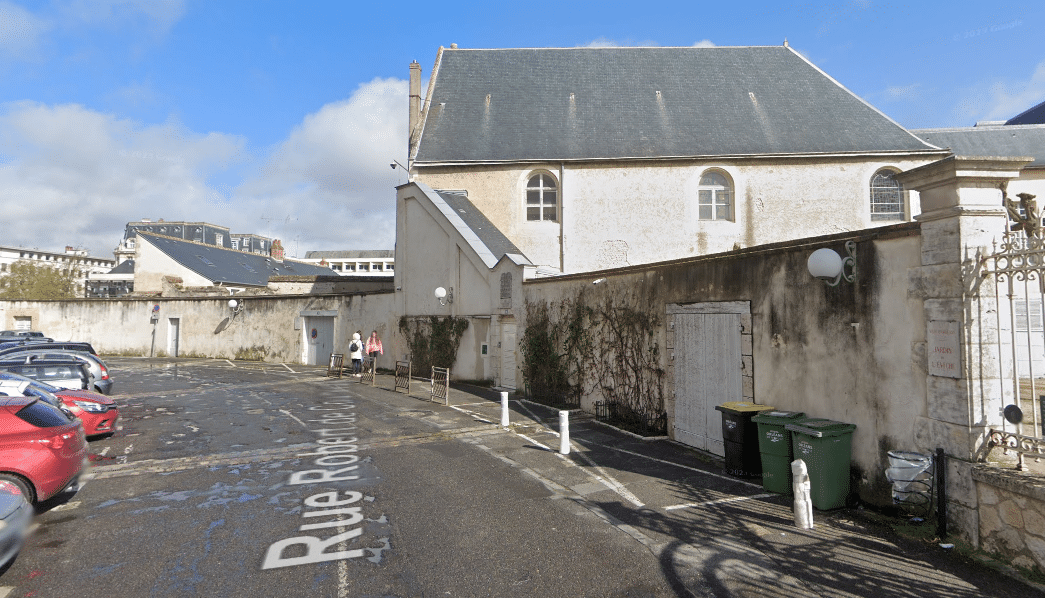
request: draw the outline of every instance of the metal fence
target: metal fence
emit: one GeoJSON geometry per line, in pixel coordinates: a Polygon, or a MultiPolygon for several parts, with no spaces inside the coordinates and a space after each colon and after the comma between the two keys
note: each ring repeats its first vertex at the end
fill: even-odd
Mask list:
{"type": "Polygon", "coordinates": [[[362,374],[359,380],[360,382],[374,386],[375,382],[376,359],[372,357],[366,356],[363,358],[362,369],[362,374]]]}
{"type": "Polygon", "coordinates": [[[343,367],[344,355],[341,354],[334,353],[330,355],[330,361],[328,366],[327,377],[332,377],[336,374],[337,378],[341,378],[343,374],[343,367]]]}
{"type": "Polygon", "coordinates": [[[449,402],[449,394],[450,368],[441,368],[433,366],[431,380],[431,395],[433,402],[441,398],[446,406],[449,402]]]}
{"type": "Polygon", "coordinates": [[[1003,380],[1000,396],[983,396],[988,411],[1005,414],[1001,424],[990,430],[987,439],[991,447],[1002,447],[1004,454],[1017,454],[1017,469],[1023,469],[1025,455],[1032,455],[1037,461],[1045,457],[1045,335],[1045,240],[1039,231],[1029,235],[1021,231],[1008,231],[994,247],[993,252],[980,260],[982,280],[993,282],[996,304],[994,324],[998,332],[993,362],[997,363],[999,377],[1003,380]]]}
{"type": "Polygon", "coordinates": [[[617,402],[607,401],[599,401],[594,404],[596,420],[609,424],[642,436],[662,436],[667,434],[667,413],[652,415],[637,412],[629,406],[617,402]]]}
{"type": "Polygon", "coordinates": [[[397,392],[404,389],[408,396],[411,390],[411,381],[412,367],[410,361],[396,361],[395,366],[395,375],[394,390],[397,392]]]}

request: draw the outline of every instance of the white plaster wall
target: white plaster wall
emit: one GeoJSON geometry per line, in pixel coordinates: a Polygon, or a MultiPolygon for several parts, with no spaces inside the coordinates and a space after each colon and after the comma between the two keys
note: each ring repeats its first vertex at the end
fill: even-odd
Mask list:
{"type": "MultiPolygon", "coordinates": [[[[0,301],[0,318],[5,320],[13,314],[32,313],[38,328],[57,340],[88,341],[103,355],[160,355],[168,348],[169,318],[180,318],[179,356],[232,358],[252,351],[270,362],[302,363],[304,336],[301,313],[327,313],[335,316],[334,351],[345,353],[352,332],[376,330],[385,339],[394,325],[392,293],[350,296],[302,296],[244,297],[244,310],[219,330],[219,326],[230,316],[226,298],[203,298],[40,301],[0,301]],[[150,317],[155,306],[159,306],[158,319],[154,328],[150,317]]],[[[386,356],[378,361],[378,367],[391,367],[393,358],[386,349],[386,356]]]]}
{"type": "MultiPolygon", "coordinates": [[[[675,259],[788,240],[891,224],[897,221],[871,221],[869,180],[879,169],[889,167],[903,171],[932,161],[925,158],[910,159],[899,156],[895,158],[824,157],[815,159],[770,159],[719,161],[559,164],[426,168],[418,170],[414,179],[437,189],[467,189],[469,199],[536,264],[560,266],[560,223],[526,221],[524,189],[530,173],[547,170],[560,178],[561,210],[565,271],[571,273],[675,259]],[[727,173],[734,184],[733,221],[701,221],[696,217],[697,187],[701,175],[710,168],[727,173]]],[[[909,221],[912,211],[908,203],[906,217],[909,221]]]]}
{"type": "Polygon", "coordinates": [[[163,277],[168,276],[181,277],[183,286],[190,287],[211,286],[213,282],[181,265],[158,249],[144,237],[139,237],[140,241],[137,245],[135,257],[135,292],[143,293],[150,292],[159,292],[163,290],[163,277]]]}

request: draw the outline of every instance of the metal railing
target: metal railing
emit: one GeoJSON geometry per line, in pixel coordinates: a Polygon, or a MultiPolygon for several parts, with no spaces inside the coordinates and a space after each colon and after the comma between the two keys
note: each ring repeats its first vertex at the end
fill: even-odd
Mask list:
{"type": "Polygon", "coordinates": [[[627,431],[644,436],[661,436],[667,434],[667,412],[654,415],[640,413],[628,406],[617,402],[607,401],[599,401],[594,404],[596,420],[615,426],[627,431]]]}
{"type": "Polygon", "coordinates": [[[410,361],[396,361],[395,366],[395,375],[394,390],[397,392],[402,389],[409,395],[411,390],[411,382],[412,366],[410,361]]]}
{"type": "Polygon", "coordinates": [[[446,406],[449,404],[449,392],[450,368],[441,368],[433,366],[431,380],[431,395],[433,402],[441,398],[446,406]]]}
{"type": "Polygon", "coordinates": [[[327,373],[327,377],[332,377],[336,374],[337,378],[341,378],[343,374],[343,368],[344,354],[331,353],[327,373]]]}
{"type": "Polygon", "coordinates": [[[1001,447],[1004,455],[1016,454],[1017,460],[1016,469],[1021,471],[1026,468],[1025,457],[1029,455],[1039,464],[1045,456],[1045,442],[1042,438],[1026,436],[1002,430],[992,429],[988,434],[988,443],[991,448],[1001,447]]]}
{"type": "Polygon", "coordinates": [[[376,359],[372,357],[366,356],[363,358],[362,369],[362,373],[359,382],[375,386],[376,359]]]}

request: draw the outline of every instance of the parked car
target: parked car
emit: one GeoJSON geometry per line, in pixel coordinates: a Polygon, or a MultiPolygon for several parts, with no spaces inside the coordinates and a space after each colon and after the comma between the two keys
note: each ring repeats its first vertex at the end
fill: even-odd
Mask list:
{"type": "Polygon", "coordinates": [[[25,396],[21,393],[29,383],[19,382],[23,390],[15,390],[9,381],[0,384],[0,409],[0,480],[15,485],[30,504],[49,499],[77,482],[87,463],[87,446],[82,421],[34,397],[25,396]]]}
{"type": "Polygon", "coordinates": [[[62,342],[47,338],[41,339],[20,339],[16,341],[9,341],[5,342],[3,338],[0,338],[0,357],[4,354],[17,351],[24,348],[41,349],[53,349],[83,351],[95,356],[99,356],[97,352],[90,343],[84,342],[62,342]]]}
{"type": "Polygon", "coordinates": [[[6,480],[0,480],[0,567],[4,566],[16,556],[22,545],[33,514],[33,509],[18,486],[6,480]]]}
{"type": "Polygon", "coordinates": [[[17,350],[0,353],[0,360],[12,360],[26,358],[34,360],[67,360],[71,358],[82,361],[87,365],[93,378],[92,383],[87,390],[95,390],[103,394],[111,394],[114,381],[110,374],[107,366],[101,358],[84,351],[69,349],[43,349],[28,345],[17,350]]]}
{"type": "Polygon", "coordinates": [[[5,330],[0,332],[0,337],[45,337],[44,333],[37,331],[15,330],[5,330]]]}
{"type": "Polygon", "coordinates": [[[5,371],[48,383],[59,388],[86,390],[93,388],[93,380],[87,365],[80,360],[68,359],[51,361],[27,358],[7,360],[0,359],[0,371],[5,371]]]}
{"type": "Polygon", "coordinates": [[[0,372],[0,380],[23,380],[31,383],[25,392],[47,402],[80,418],[84,425],[85,433],[88,437],[114,434],[119,417],[118,405],[112,399],[101,394],[85,390],[60,388],[47,383],[7,372],[0,372]]]}

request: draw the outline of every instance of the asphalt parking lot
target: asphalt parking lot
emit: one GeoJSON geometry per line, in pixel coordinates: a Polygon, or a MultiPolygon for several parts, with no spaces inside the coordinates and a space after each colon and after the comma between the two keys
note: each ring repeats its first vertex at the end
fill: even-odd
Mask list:
{"type": "Polygon", "coordinates": [[[524,402],[511,402],[511,428],[502,429],[496,392],[452,389],[449,406],[431,401],[420,384],[410,396],[392,391],[391,378],[379,377],[377,387],[324,376],[326,370],[296,366],[204,360],[111,359],[123,421],[116,435],[90,443],[92,465],[80,490],[44,503],[23,552],[0,577],[0,598],[8,596],[212,596],[650,596],[1042,596],[1040,590],[943,551],[890,535],[853,510],[818,513],[814,530],[794,529],[788,499],[764,492],[758,484],[722,475],[722,464],[670,442],[644,442],[577,415],[571,426],[571,454],[560,456],[556,411],[524,402]]]}

